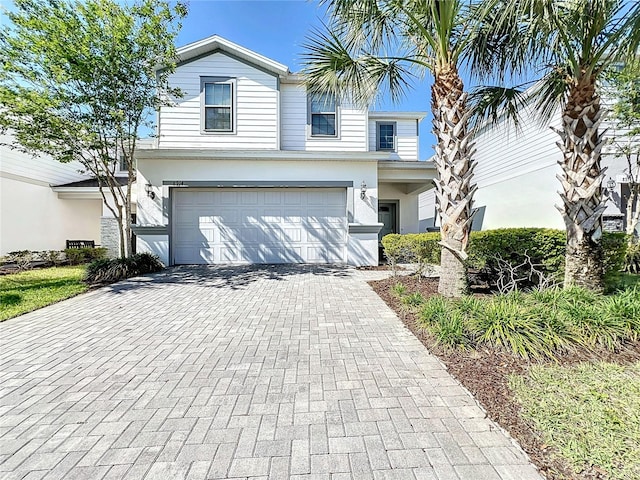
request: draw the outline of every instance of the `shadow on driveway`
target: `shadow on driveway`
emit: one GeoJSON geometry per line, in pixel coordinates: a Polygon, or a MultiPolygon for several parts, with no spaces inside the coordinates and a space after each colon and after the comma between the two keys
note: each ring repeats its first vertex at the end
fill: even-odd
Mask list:
{"type": "Polygon", "coordinates": [[[353,274],[353,269],[345,265],[280,264],[260,264],[253,265],[186,265],[170,267],[160,273],[130,279],[103,287],[114,293],[123,293],[131,290],[151,288],[164,284],[197,285],[203,287],[240,289],[254,282],[265,279],[281,281],[288,277],[307,274],[318,276],[349,277],[353,274]]]}

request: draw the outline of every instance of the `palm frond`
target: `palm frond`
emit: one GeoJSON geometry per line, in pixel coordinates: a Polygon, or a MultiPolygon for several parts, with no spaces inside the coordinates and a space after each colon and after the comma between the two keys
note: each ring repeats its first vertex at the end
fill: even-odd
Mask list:
{"type": "Polygon", "coordinates": [[[367,0],[327,0],[320,3],[327,5],[332,19],[332,26],[337,34],[346,39],[351,43],[362,48],[366,45],[373,50],[378,50],[398,36],[398,25],[402,23],[396,20],[399,13],[399,2],[391,1],[367,0]]]}
{"type": "Polygon", "coordinates": [[[531,93],[531,100],[535,108],[536,116],[541,123],[547,123],[552,119],[559,109],[563,109],[566,103],[571,83],[571,72],[569,67],[556,67],[550,71],[533,86],[531,93]]]}
{"type": "Polygon", "coordinates": [[[467,14],[479,24],[472,31],[468,40],[466,62],[475,78],[485,79],[491,77],[501,81],[510,76],[518,77],[528,73],[532,66],[539,63],[549,63],[552,53],[556,50],[558,39],[547,11],[549,2],[544,0],[490,0],[470,6],[467,14]],[[550,48],[540,48],[547,44],[550,48]]]}
{"type": "Polygon", "coordinates": [[[519,85],[514,87],[492,86],[484,86],[475,88],[469,97],[468,105],[471,112],[470,127],[475,130],[486,125],[495,125],[502,121],[506,124],[512,124],[518,129],[520,125],[521,116],[529,109],[529,100],[527,92],[522,88],[526,85],[519,85]]]}
{"type": "Polygon", "coordinates": [[[329,92],[340,98],[349,100],[361,107],[367,107],[380,91],[388,91],[393,101],[398,101],[405,95],[413,75],[404,65],[409,59],[404,57],[380,56],[358,49],[356,39],[342,38],[330,28],[325,27],[325,31],[317,29],[310,33],[303,47],[305,51],[302,56],[303,70],[308,90],[316,93],[329,92]]]}

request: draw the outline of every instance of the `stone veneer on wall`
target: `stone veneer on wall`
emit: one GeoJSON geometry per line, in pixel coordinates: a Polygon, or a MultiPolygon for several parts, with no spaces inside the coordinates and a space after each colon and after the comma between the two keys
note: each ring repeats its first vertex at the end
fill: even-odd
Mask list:
{"type": "Polygon", "coordinates": [[[101,217],[101,246],[108,249],[108,256],[112,258],[120,256],[120,243],[118,227],[118,223],[116,219],[112,217],[101,217]]]}

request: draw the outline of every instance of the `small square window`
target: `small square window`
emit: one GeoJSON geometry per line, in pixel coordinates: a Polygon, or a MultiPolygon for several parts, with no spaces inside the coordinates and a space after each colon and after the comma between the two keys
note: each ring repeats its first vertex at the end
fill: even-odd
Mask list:
{"type": "Polygon", "coordinates": [[[320,136],[335,137],[337,130],[336,126],[337,112],[337,103],[334,96],[330,94],[311,94],[309,101],[310,114],[311,132],[311,136],[320,136]]]}
{"type": "Polygon", "coordinates": [[[128,163],[126,157],[123,153],[119,153],[118,156],[118,170],[122,172],[128,172],[128,163]]]}
{"type": "Polygon", "coordinates": [[[377,150],[395,151],[395,138],[396,134],[395,129],[395,123],[377,123],[377,150]]]}
{"type": "Polygon", "coordinates": [[[234,86],[233,82],[229,80],[217,81],[204,79],[202,83],[203,95],[203,127],[205,131],[212,132],[233,132],[233,117],[234,113],[233,96],[233,90],[234,86]]]}

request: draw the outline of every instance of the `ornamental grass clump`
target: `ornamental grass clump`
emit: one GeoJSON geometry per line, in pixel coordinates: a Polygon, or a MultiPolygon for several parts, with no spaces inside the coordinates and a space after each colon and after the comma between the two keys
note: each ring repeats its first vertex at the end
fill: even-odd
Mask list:
{"type": "Polygon", "coordinates": [[[411,311],[416,309],[424,304],[425,300],[421,293],[415,292],[401,297],[400,300],[404,308],[411,311]]]}
{"type": "Polygon", "coordinates": [[[140,253],[125,258],[105,259],[97,260],[88,266],[84,281],[90,284],[104,284],[116,282],[131,277],[160,271],[165,268],[157,256],[147,253],[140,253]]]}
{"type": "Polygon", "coordinates": [[[445,299],[441,297],[433,297],[426,300],[419,310],[417,324],[431,335],[437,343],[451,347],[487,347],[509,351],[525,359],[552,358],[562,353],[575,350],[596,351],[604,348],[613,351],[621,349],[626,343],[640,338],[640,288],[630,288],[609,296],[600,295],[581,288],[572,288],[567,290],[557,289],[527,293],[517,292],[485,298],[465,297],[458,299],[445,299]]]}
{"type": "Polygon", "coordinates": [[[524,295],[514,292],[510,294],[497,296],[490,301],[485,303],[484,308],[473,311],[467,318],[467,327],[478,345],[486,345],[494,347],[509,349],[514,353],[524,358],[535,357],[551,356],[551,345],[556,343],[554,338],[551,342],[544,340],[545,334],[542,323],[538,315],[532,315],[523,300],[524,295]]]}

